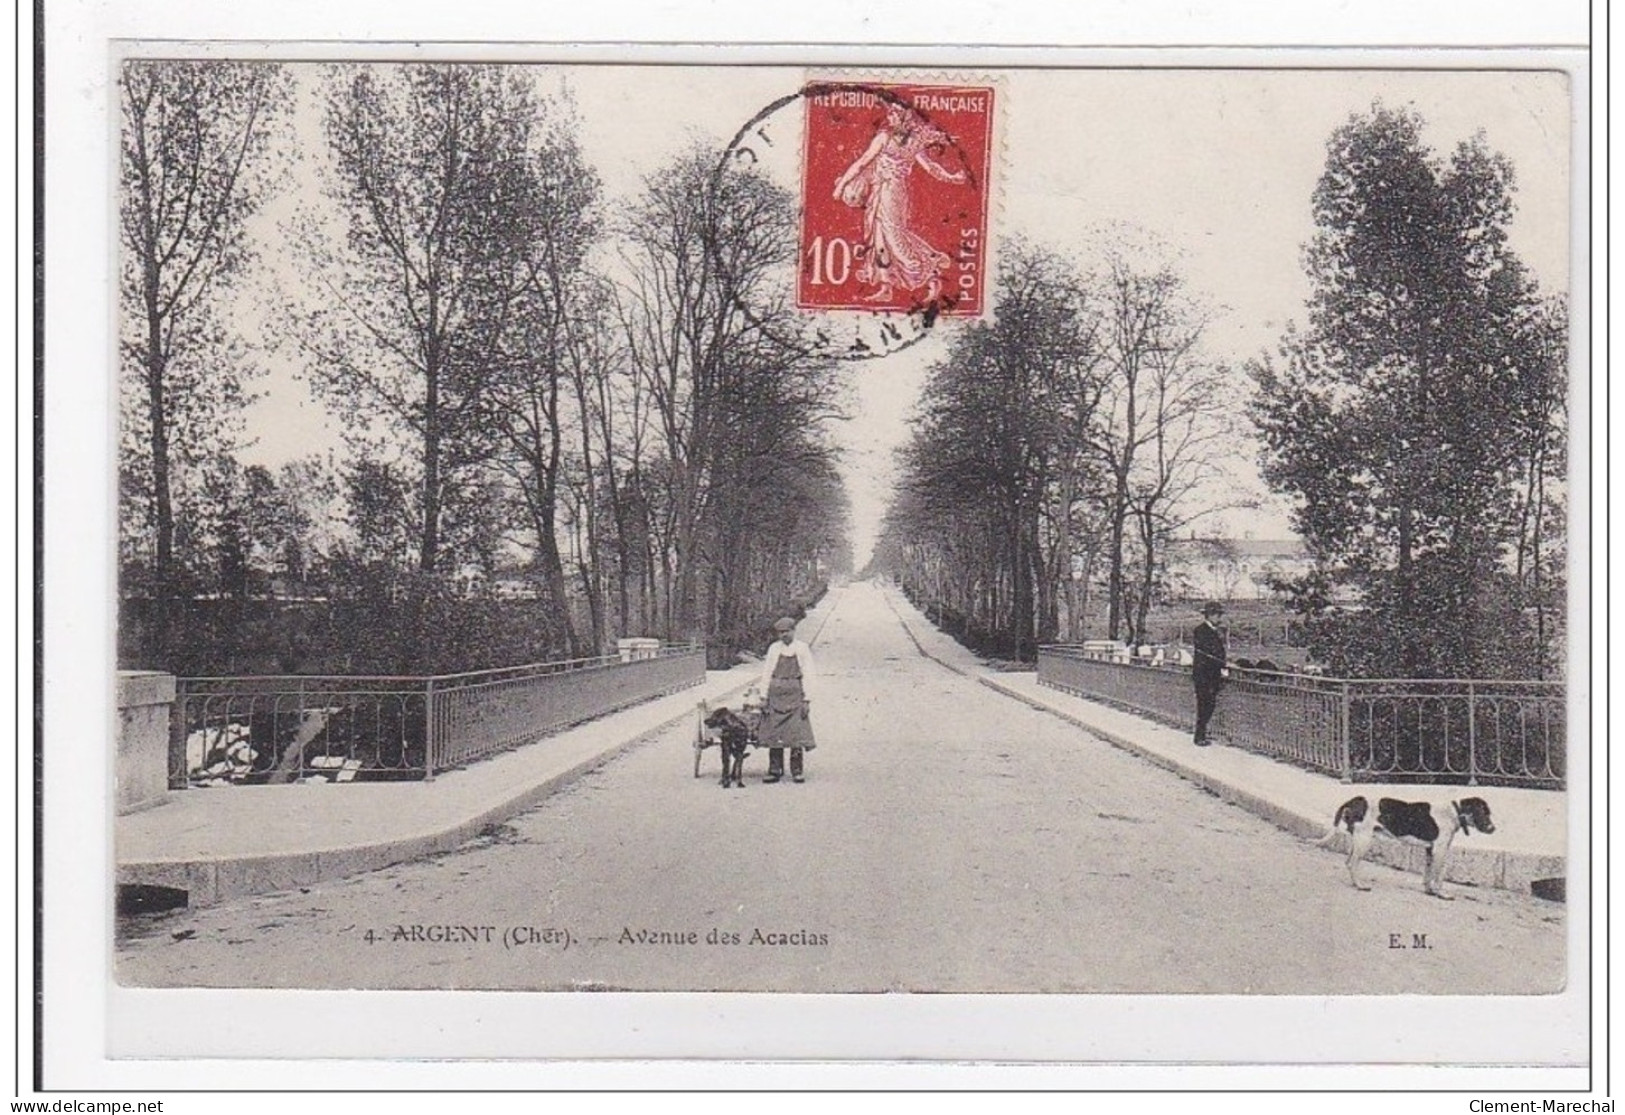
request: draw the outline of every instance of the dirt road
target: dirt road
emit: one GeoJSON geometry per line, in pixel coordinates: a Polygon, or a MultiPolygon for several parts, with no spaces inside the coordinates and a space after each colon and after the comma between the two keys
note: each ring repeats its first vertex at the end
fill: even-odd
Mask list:
{"type": "Polygon", "coordinates": [[[1373,892],[1349,888],[1340,860],[1165,772],[921,657],[874,585],[841,588],[815,647],[823,689],[812,711],[818,741],[805,784],[762,785],[765,754],[749,758],[745,790],[721,790],[710,751],[705,779],[693,779],[690,724],[621,755],[532,810],[455,853],[306,891],[127,922],[116,952],[121,983],[154,986],[827,991],[1543,994],[1562,987],[1565,949],[1564,908],[1504,892],[1459,887],[1451,903],[1424,896],[1418,878],[1370,865],[1373,892]]]}

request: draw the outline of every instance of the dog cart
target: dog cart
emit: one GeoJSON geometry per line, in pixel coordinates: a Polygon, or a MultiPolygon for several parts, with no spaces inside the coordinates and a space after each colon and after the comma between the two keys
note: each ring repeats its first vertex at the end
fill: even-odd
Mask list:
{"type": "MultiPolygon", "coordinates": [[[[694,743],[694,777],[700,778],[703,754],[707,749],[715,748],[719,751],[725,774],[729,757],[725,747],[721,728],[708,724],[716,710],[706,701],[701,701],[697,707],[696,732],[694,743]]],[[[757,747],[757,731],[762,718],[763,702],[759,693],[754,686],[746,691],[741,706],[736,715],[747,731],[746,746],[751,749],[757,747]]]]}

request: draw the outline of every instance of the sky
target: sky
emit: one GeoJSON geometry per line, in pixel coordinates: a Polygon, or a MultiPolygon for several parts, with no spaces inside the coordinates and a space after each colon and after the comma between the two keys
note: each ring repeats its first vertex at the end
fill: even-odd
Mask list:
{"type": "MultiPolygon", "coordinates": [[[[1566,292],[1570,273],[1571,110],[1566,76],[1549,71],[1026,69],[985,72],[836,72],[775,67],[623,66],[534,66],[539,90],[572,100],[586,158],[601,176],[608,206],[635,199],[646,178],[696,142],[721,146],[763,108],[814,78],[992,83],[997,91],[990,201],[993,265],[1001,242],[1017,236],[1089,262],[1107,240],[1126,240],[1175,265],[1209,315],[1203,346],[1206,357],[1235,368],[1273,349],[1288,321],[1302,318],[1307,289],[1300,252],[1313,233],[1310,200],[1333,129],[1374,103],[1415,108],[1428,124],[1423,137],[1442,156],[1478,132],[1516,167],[1518,192],[1511,242],[1547,293],[1566,292]]],[[[906,438],[912,407],[931,364],[944,356],[956,326],[950,322],[925,341],[883,359],[852,363],[841,370],[849,417],[836,432],[853,509],[854,551],[861,566],[890,496],[895,450],[906,438]]],[[[271,465],[338,445],[338,426],[309,394],[285,345],[268,358],[271,369],[248,416],[252,461],[271,465]]],[[[1203,532],[1272,539],[1291,536],[1285,508],[1257,479],[1257,444],[1243,435],[1232,445],[1215,501],[1248,494],[1260,500],[1257,509],[1217,513],[1201,524],[1203,532]]],[[[281,226],[298,203],[310,201],[323,170],[319,154],[294,159],[282,193],[255,224],[266,266],[276,271],[286,238],[281,226]]],[[[767,119],[763,168],[799,194],[801,111],[796,104],[767,119]]],[[[310,153],[320,141],[313,67],[296,67],[302,94],[298,141],[310,153]]]]}

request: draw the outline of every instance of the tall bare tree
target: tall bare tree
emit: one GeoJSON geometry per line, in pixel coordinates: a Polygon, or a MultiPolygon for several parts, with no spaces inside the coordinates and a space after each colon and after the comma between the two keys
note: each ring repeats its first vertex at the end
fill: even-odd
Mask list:
{"type": "Polygon", "coordinates": [[[627,356],[640,376],[661,450],[642,472],[644,493],[658,496],[665,523],[654,528],[667,542],[660,557],[666,632],[704,639],[723,621],[718,594],[736,591],[726,577],[725,509],[742,485],[769,484],[772,478],[745,463],[807,451],[808,446],[786,441],[787,431],[814,429],[833,415],[829,365],[792,342],[797,329],[785,307],[784,266],[796,250],[794,208],[789,195],[758,174],[730,167],[719,169],[717,152],[696,148],[651,178],[625,229],[623,314],[627,356]],[[780,393],[768,401],[759,393],[766,388],[780,393]]]}
{"type": "MultiPolygon", "coordinates": [[[[1155,416],[1156,370],[1181,358],[1195,340],[1178,310],[1179,278],[1170,268],[1142,270],[1118,254],[1110,260],[1100,284],[1104,288],[1108,384],[1103,402],[1103,420],[1095,425],[1096,447],[1112,484],[1107,503],[1108,637],[1115,639],[1124,633],[1130,587],[1125,574],[1132,559],[1127,550],[1128,532],[1135,515],[1136,487],[1146,469],[1143,455],[1156,444],[1160,428],[1155,416]]],[[[1149,564],[1143,575],[1152,577],[1155,566],[1149,564]]]]}
{"type": "MultiPolygon", "coordinates": [[[[600,343],[608,326],[601,309],[602,283],[586,268],[586,257],[599,233],[597,177],[582,159],[573,121],[562,117],[538,126],[526,157],[524,217],[512,227],[515,287],[508,326],[494,341],[489,403],[493,425],[503,441],[495,459],[516,481],[529,530],[527,539],[547,604],[567,646],[574,652],[583,649],[571,615],[570,595],[560,545],[560,511],[567,463],[577,460],[576,477],[586,488],[590,516],[594,483],[590,455],[591,416],[586,406],[584,383],[602,354],[600,343]]],[[[594,592],[591,524],[586,524],[584,570],[587,576],[591,646],[600,648],[604,635],[600,593],[594,592]]]]}
{"type": "Polygon", "coordinates": [[[1130,496],[1131,511],[1137,530],[1139,583],[1134,590],[1128,631],[1131,643],[1146,642],[1149,613],[1165,563],[1166,544],[1182,526],[1239,502],[1214,497],[1210,488],[1220,477],[1219,463],[1232,436],[1233,377],[1227,368],[1205,360],[1192,349],[1199,335],[1199,324],[1190,321],[1173,342],[1152,352],[1147,371],[1144,416],[1146,434],[1130,496]],[[1209,498],[1197,502],[1205,488],[1209,498]]]}

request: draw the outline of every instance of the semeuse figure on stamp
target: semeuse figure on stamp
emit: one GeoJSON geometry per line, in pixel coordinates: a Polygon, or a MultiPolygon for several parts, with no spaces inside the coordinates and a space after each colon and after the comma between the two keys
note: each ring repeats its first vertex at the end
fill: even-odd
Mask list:
{"type": "Polygon", "coordinates": [[[951,257],[935,248],[909,227],[910,213],[908,179],[916,164],[940,181],[958,184],[968,181],[965,170],[949,170],[932,158],[930,147],[947,142],[946,134],[900,104],[888,103],[885,120],[864,153],[838,178],[833,195],[848,206],[864,209],[863,230],[866,253],[855,275],[860,283],[877,287],[867,300],[887,301],[897,285],[914,292],[924,288],[926,301],[935,302],[941,294],[941,278],[951,265],[951,257]]]}
{"type": "Polygon", "coordinates": [[[765,695],[762,716],[757,735],[757,745],[769,747],[769,767],[765,782],[779,782],[784,776],[784,751],[790,749],[790,778],[797,783],[804,782],[804,752],[816,746],[810,724],[810,699],[814,685],[814,671],[811,653],[807,644],[795,637],[795,621],[785,616],[773,625],[779,637],[769,647],[764,660],[761,687],[765,695]]]}
{"type": "Polygon", "coordinates": [[[1195,688],[1197,709],[1194,742],[1198,746],[1206,746],[1208,724],[1215,710],[1218,694],[1227,675],[1225,638],[1216,625],[1216,619],[1224,613],[1224,607],[1216,602],[1208,602],[1201,610],[1203,619],[1193,632],[1193,655],[1192,676],[1195,688]]]}

